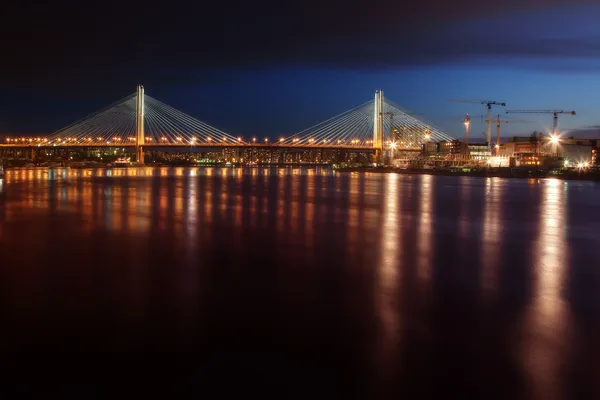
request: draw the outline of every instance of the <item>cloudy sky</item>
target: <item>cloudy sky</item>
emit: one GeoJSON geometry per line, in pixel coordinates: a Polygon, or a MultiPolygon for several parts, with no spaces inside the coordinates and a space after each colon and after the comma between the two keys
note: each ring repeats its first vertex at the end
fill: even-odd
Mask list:
{"type": "MultiPolygon", "coordinates": [[[[578,116],[563,116],[560,120],[561,129],[595,131],[600,122],[600,4],[594,0],[506,0],[499,2],[429,0],[409,1],[343,1],[309,0],[301,2],[247,1],[210,2],[174,0],[160,3],[138,2],[15,2],[4,10],[0,30],[0,132],[51,132],[134,91],[138,83],[144,84],[148,94],[231,134],[270,136],[288,135],[371,99],[375,89],[383,89],[387,97],[409,110],[423,114],[425,119],[454,136],[462,135],[461,119],[466,111],[473,115],[483,114],[486,107],[448,101],[458,98],[506,101],[509,109],[575,109],[578,116]]],[[[552,116],[528,115],[529,124],[506,124],[505,135],[549,129],[552,116]]],[[[486,126],[475,123],[474,136],[486,126]]]]}

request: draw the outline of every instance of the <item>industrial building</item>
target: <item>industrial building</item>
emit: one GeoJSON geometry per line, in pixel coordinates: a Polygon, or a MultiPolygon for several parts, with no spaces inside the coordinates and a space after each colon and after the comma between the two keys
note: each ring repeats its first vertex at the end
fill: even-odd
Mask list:
{"type": "Polygon", "coordinates": [[[455,160],[464,160],[487,161],[491,155],[490,146],[486,143],[468,143],[469,152],[467,157],[466,143],[459,140],[454,140],[452,141],[428,142],[423,145],[423,156],[428,157],[445,158],[455,160]]]}
{"type": "Polygon", "coordinates": [[[560,158],[564,160],[565,165],[570,164],[576,165],[580,163],[593,163],[597,161],[596,157],[598,145],[598,140],[594,139],[585,139],[570,137],[565,137],[558,139],[555,143],[550,137],[538,136],[533,135],[529,137],[512,137],[506,142],[501,144],[499,154],[503,157],[513,159],[512,165],[544,165],[545,158],[560,158]]]}

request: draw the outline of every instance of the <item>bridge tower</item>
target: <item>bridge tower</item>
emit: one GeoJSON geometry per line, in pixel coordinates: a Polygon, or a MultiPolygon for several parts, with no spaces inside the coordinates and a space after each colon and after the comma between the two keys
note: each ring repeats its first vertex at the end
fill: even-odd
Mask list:
{"type": "Polygon", "coordinates": [[[142,85],[138,85],[137,89],[136,102],[136,161],[140,163],[144,163],[144,152],[143,147],[145,143],[144,124],[144,89],[142,85]]]}
{"type": "Polygon", "coordinates": [[[375,150],[375,154],[376,162],[381,162],[383,154],[384,132],[384,95],[382,90],[378,90],[375,92],[374,107],[374,117],[373,146],[375,150]]]}

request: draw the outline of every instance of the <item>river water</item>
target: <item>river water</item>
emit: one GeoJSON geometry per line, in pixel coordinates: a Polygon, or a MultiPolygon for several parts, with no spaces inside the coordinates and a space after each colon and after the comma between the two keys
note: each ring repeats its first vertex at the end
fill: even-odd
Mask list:
{"type": "Polygon", "coordinates": [[[0,186],[0,279],[1,305],[0,358],[6,370],[0,378],[3,388],[26,392],[79,395],[120,393],[222,396],[255,394],[276,398],[413,398],[453,396],[491,398],[600,398],[600,183],[589,182],[333,172],[318,168],[144,168],[104,170],[8,170],[0,186]]]}

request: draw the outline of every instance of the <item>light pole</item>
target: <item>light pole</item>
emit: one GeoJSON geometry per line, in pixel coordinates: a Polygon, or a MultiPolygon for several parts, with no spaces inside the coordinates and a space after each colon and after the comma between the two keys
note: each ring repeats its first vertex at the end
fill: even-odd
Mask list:
{"type": "Polygon", "coordinates": [[[397,147],[397,143],[393,141],[393,142],[390,143],[390,148],[391,150],[390,159],[393,164],[394,155],[394,151],[397,147]]]}
{"type": "Polygon", "coordinates": [[[552,135],[550,141],[551,141],[552,149],[552,155],[554,156],[558,156],[558,145],[560,141],[559,136],[555,135],[552,135]]]}
{"type": "Polygon", "coordinates": [[[465,118],[462,122],[464,123],[465,127],[465,158],[468,159],[469,157],[469,142],[468,144],[469,132],[470,122],[471,120],[468,114],[467,114],[465,118]]]}

